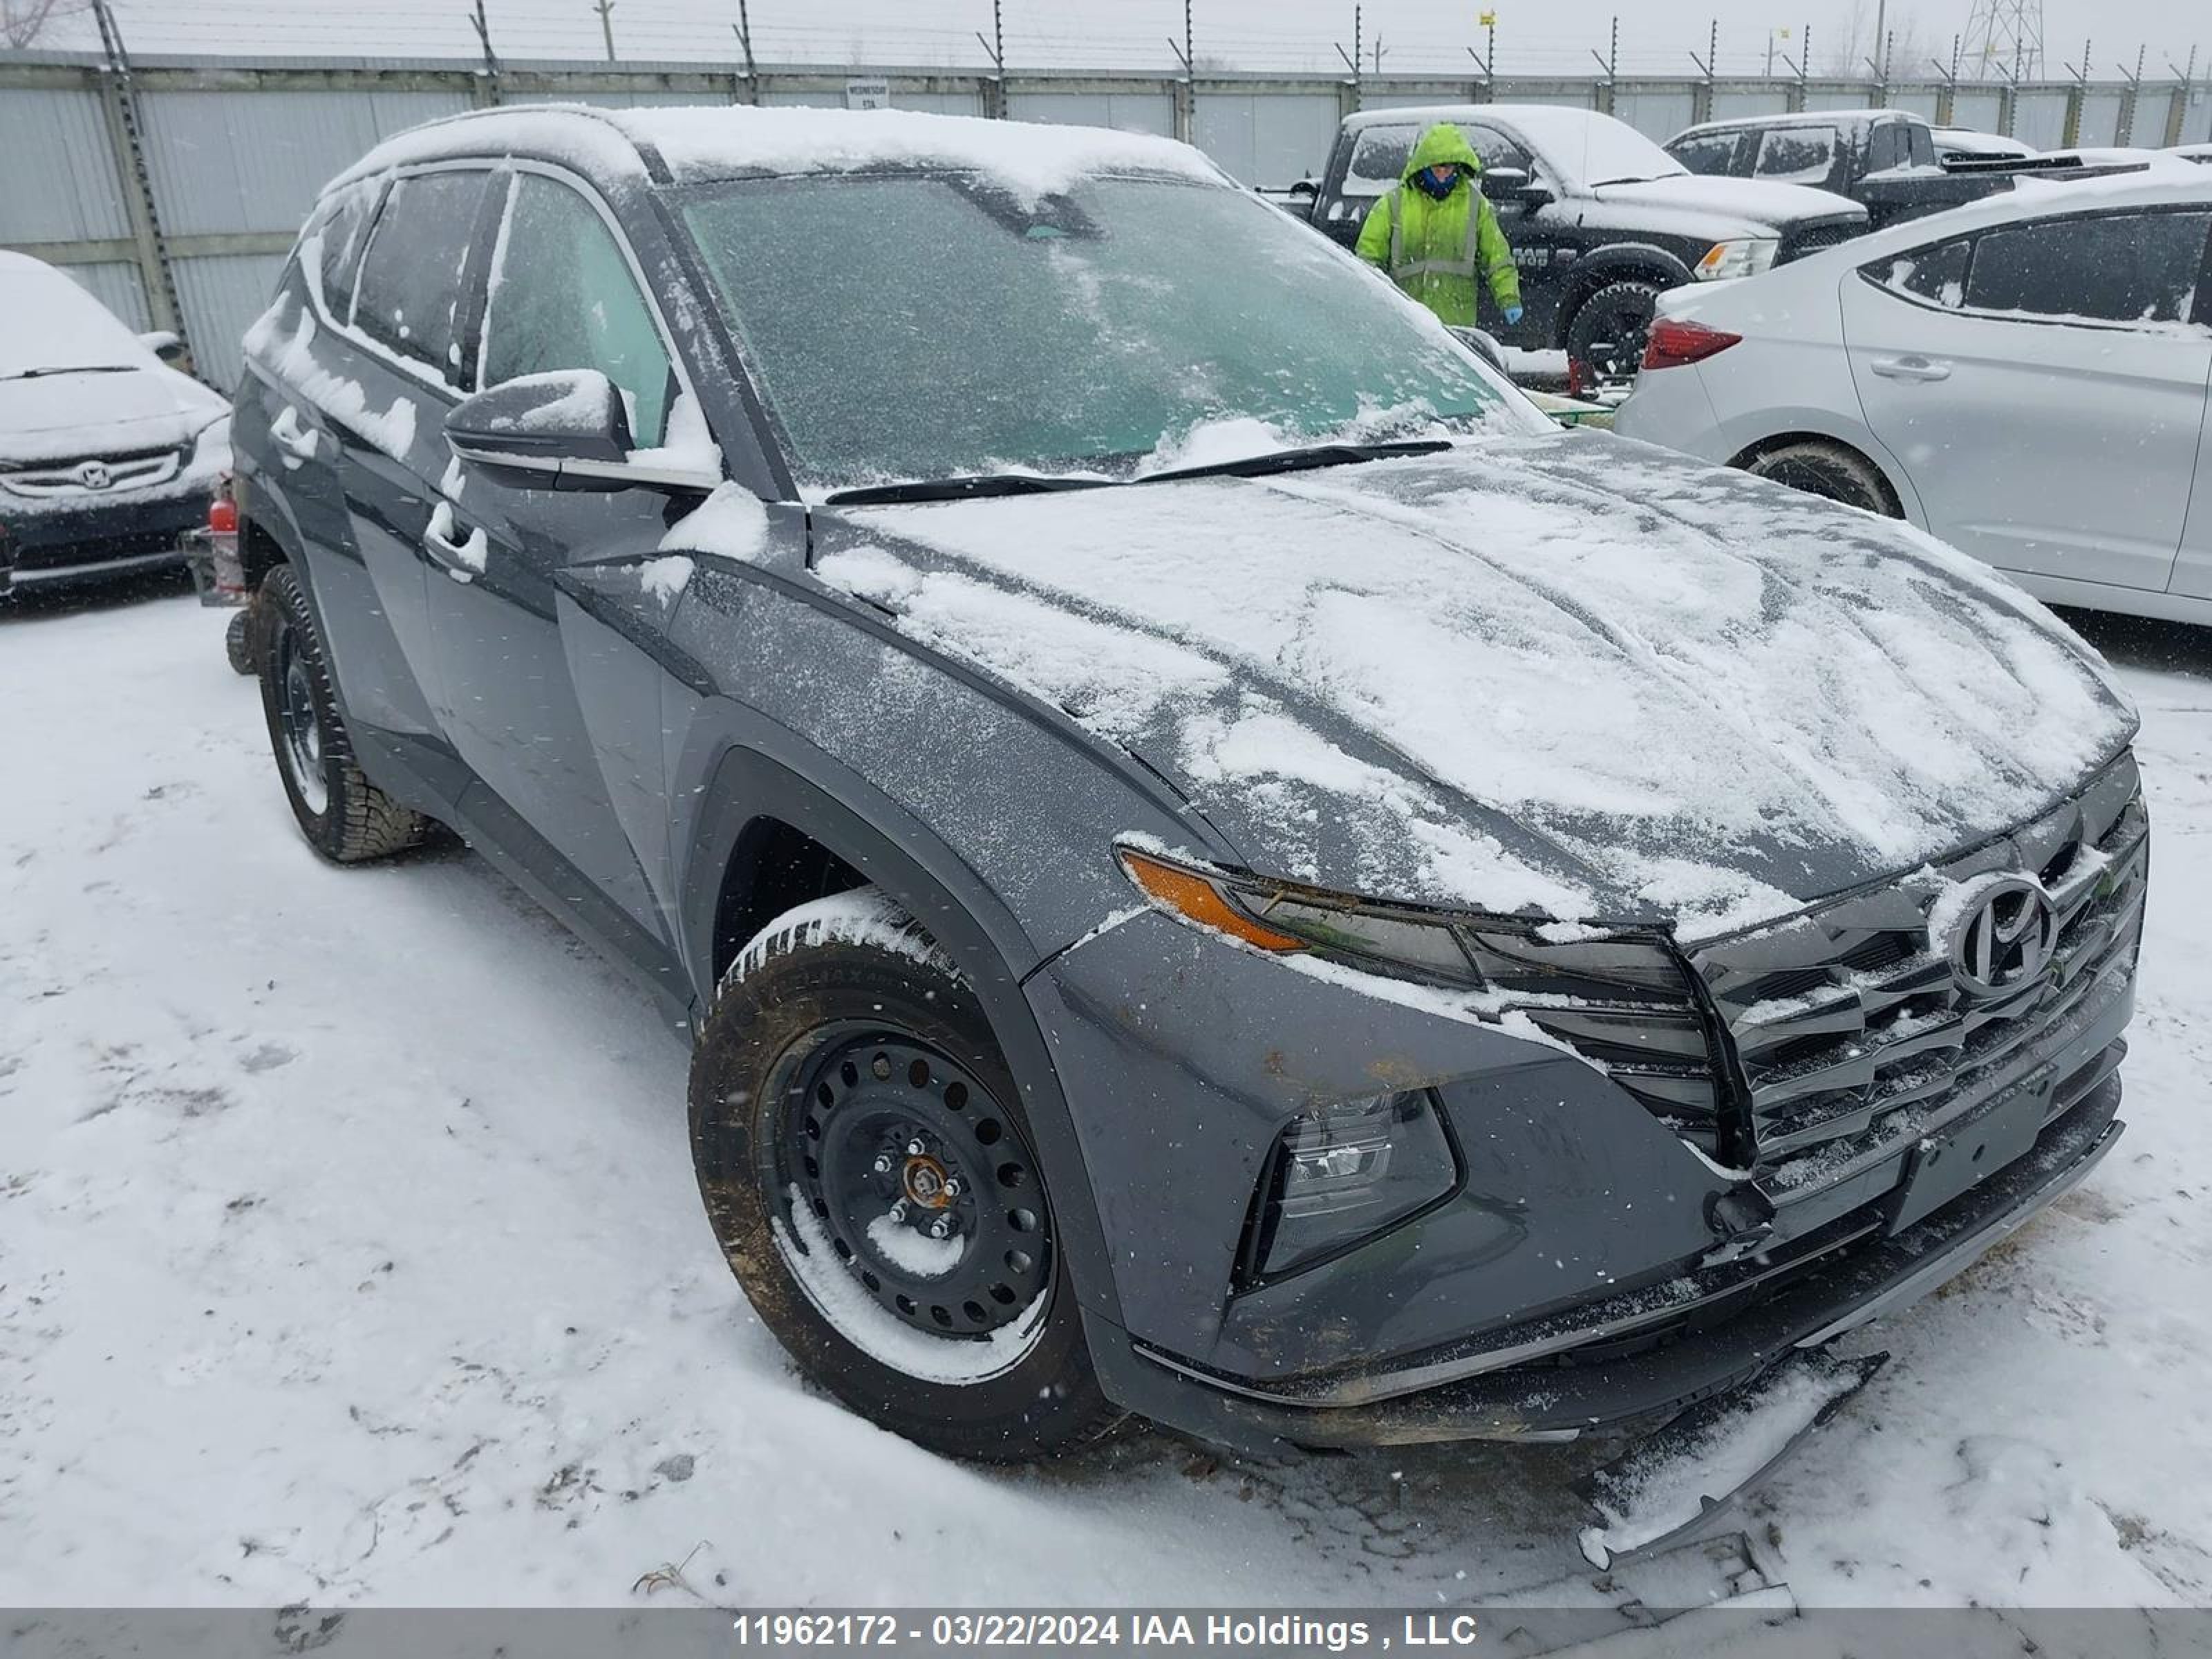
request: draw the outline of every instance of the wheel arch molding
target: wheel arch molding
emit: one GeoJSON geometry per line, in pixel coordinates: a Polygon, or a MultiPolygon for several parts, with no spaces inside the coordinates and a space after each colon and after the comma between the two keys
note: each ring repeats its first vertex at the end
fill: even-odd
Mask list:
{"type": "Polygon", "coordinates": [[[762,838],[791,831],[900,903],[926,927],[977,996],[1016,1085],[1052,1200],[1078,1304],[1119,1326],[1120,1309],[1089,1176],[1051,1054],[1023,987],[1038,957],[1027,933],[1006,906],[952,849],[896,804],[858,784],[843,797],[758,748],[732,744],[707,769],[677,874],[679,945],[695,994],[694,1023],[702,1022],[715,993],[722,957],[746,943],[720,937],[732,914],[728,885],[757,878],[762,838]]]}

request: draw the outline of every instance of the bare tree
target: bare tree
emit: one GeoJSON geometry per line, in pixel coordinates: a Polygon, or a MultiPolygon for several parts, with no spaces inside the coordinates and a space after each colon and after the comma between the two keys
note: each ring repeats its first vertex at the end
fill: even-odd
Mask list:
{"type": "Polygon", "coordinates": [[[0,40],[14,50],[29,47],[49,25],[60,19],[89,10],[91,0],[0,0],[0,40]]]}
{"type": "Polygon", "coordinates": [[[1836,23],[1832,25],[1824,57],[1829,74],[1844,78],[1869,78],[1872,72],[1869,65],[1881,62],[1883,43],[1877,32],[1890,37],[1890,65],[1893,75],[1902,77],[1916,75],[1929,55],[1920,18],[1911,15],[1902,0],[1890,0],[1886,6],[1875,0],[1850,0],[1836,23]]]}

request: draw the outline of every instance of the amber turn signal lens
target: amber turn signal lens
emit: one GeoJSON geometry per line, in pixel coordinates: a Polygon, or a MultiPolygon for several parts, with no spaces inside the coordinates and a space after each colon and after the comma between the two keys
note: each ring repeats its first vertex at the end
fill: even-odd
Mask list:
{"type": "Polygon", "coordinates": [[[1308,949],[1308,941],[1261,926],[1233,906],[1203,877],[1124,847],[1118,852],[1122,864],[1134,883],[1151,897],[1188,920],[1229,934],[1259,949],[1273,952],[1287,952],[1308,949]]]}

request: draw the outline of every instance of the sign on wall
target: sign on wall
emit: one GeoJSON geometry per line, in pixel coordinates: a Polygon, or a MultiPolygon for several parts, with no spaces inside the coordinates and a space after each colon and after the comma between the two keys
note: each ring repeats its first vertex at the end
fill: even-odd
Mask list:
{"type": "Polygon", "coordinates": [[[846,81],[845,101],[848,110],[870,110],[890,107],[889,82],[879,78],[855,78],[846,81]]]}

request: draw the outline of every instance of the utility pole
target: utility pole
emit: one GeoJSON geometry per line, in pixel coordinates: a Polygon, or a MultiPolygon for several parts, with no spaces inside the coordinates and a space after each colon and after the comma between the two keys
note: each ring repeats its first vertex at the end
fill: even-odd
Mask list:
{"type": "Polygon", "coordinates": [[[1379,33],[1373,46],[1373,58],[1374,73],[1379,77],[1381,74],[1385,47],[1379,33]]]}
{"type": "Polygon", "coordinates": [[[606,58],[611,64],[617,60],[611,26],[611,12],[616,0],[594,0],[593,9],[598,13],[602,27],[606,58]]]}
{"type": "Polygon", "coordinates": [[[748,0],[738,0],[739,21],[732,27],[738,38],[744,62],[745,100],[748,104],[758,105],[758,94],[757,64],[750,37],[748,0]]]}

